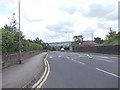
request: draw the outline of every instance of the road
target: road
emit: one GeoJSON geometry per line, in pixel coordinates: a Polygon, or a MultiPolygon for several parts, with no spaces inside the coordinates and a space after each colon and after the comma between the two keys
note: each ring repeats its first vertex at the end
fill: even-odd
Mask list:
{"type": "Polygon", "coordinates": [[[55,51],[51,52],[48,52],[48,61],[50,65],[50,73],[47,79],[43,85],[42,88],[118,88],[118,80],[120,77],[118,74],[118,57],[113,55],[98,54],[94,53],[80,53],[64,52],[55,51]]]}
{"type": "Polygon", "coordinates": [[[33,57],[23,61],[25,63],[23,64],[15,65],[8,68],[3,69],[2,74],[2,88],[21,88],[23,87],[34,78],[34,76],[42,74],[43,68],[44,63],[43,60],[46,54],[47,53],[42,53],[40,54],[39,54],[33,57]]]}

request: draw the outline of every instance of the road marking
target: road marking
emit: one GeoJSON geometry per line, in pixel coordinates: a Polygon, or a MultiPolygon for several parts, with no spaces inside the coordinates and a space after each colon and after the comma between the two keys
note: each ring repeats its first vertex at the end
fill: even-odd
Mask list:
{"type": "Polygon", "coordinates": [[[96,56],[95,54],[95,56],[100,58],[109,59],[109,57],[100,56],[96,56]]]}
{"type": "Polygon", "coordinates": [[[109,59],[109,57],[102,57],[102,56],[99,58],[109,59]]]}
{"type": "Polygon", "coordinates": [[[48,53],[45,59],[44,58],[45,66],[45,70],[42,76],[37,82],[38,83],[35,83],[32,87],[32,89],[35,89],[42,81],[45,76],[45,75],[47,72],[47,62],[46,61],[48,60],[46,60],[48,56],[48,53]]]}
{"type": "Polygon", "coordinates": [[[114,61],[102,59],[97,58],[97,60],[105,61],[110,62],[114,62],[114,61]]]}
{"type": "MultiPolygon", "coordinates": [[[[101,60],[101,61],[107,61],[107,62],[115,62],[110,60],[106,60],[108,57],[95,56],[100,58],[96,58],[97,60],[101,60]],[[103,60],[102,58],[104,58],[103,60]],[[105,59],[106,58],[106,59],[105,59]]],[[[94,58],[87,54],[88,57],[90,58],[94,58]]],[[[95,60],[95,59],[92,59],[95,60]]]]}
{"type": "Polygon", "coordinates": [[[81,57],[77,57],[75,58],[74,59],[74,60],[79,58],[81,57]]]}
{"type": "Polygon", "coordinates": [[[73,61],[81,64],[85,64],[85,63],[72,59],[71,60],[73,61]]]}
{"type": "Polygon", "coordinates": [[[70,59],[70,57],[65,57],[68,59],[70,59]]]}
{"type": "Polygon", "coordinates": [[[37,88],[41,88],[43,84],[44,84],[47,79],[50,72],[50,66],[47,60],[46,60],[48,67],[48,71],[44,79],[39,85],[37,88]]]}
{"type": "Polygon", "coordinates": [[[85,63],[78,61],[77,62],[81,64],[85,64],[85,63]]]}
{"type": "Polygon", "coordinates": [[[53,58],[51,55],[49,58],[53,58]]]}
{"type": "Polygon", "coordinates": [[[62,56],[57,56],[60,57],[62,56]]]}
{"type": "Polygon", "coordinates": [[[50,66],[47,60],[46,61],[47,57],[47,55],[45,59],[44,58],[45,66],[45,70],[42,76],[38,81],[39,82],[35,83],[32,87],[32,90],[36,90],[36,88],[41,88],[42,84],[43,85],[47,78],[50,72],[50,66]]]}
{"type": "Polygon", "coordinates": [[[91,58],[93,58],[91,56],[87,54],[88,57],[91,58]]]}
{"type": "Polygon", "coordinates": [[[120,76],[117,75],[107,71],[97,68],[96,69],[100,71],[108,74],[116,77],[120,78],[120,76]]]}
{"type": "Polygon", "coordinates": [[[119,57],[119,56],[117,57],[111,57],[109,58],[113,58],[118,59],[119,57]]]}

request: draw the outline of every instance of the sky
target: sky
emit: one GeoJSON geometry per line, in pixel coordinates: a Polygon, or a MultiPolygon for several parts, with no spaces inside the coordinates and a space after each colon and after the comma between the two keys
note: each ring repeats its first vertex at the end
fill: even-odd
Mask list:
{"type": "MultiPolygon", "coordinates": [[[[21,10],[20,14],[21,30],[25,36],[26,39],[30,39],[34,40],[37,36],[45,42],[54,42],[69,41],[73,41],[73,36],[78,35],[83,35],[84,40],[92,40],[92,34],[93,32],[93,37],[100,37],[101,39],[105,39],[109,31],[109,27],[111,27],[114,31],[118,31],[118,4],[119,0],[20,0],[20,11],[21,10]]],[[[19,0],[0,0],[0,27],[2,27],[6,24],[8,24],[9,25],[11,17],[12,19],[12,14],[15,13],[15,17],[17,21],[18,22],[19,22],[18,17],[18,2],[19,0]]],[[[18,23],[17,26],[18,28],[18,23]]]]}

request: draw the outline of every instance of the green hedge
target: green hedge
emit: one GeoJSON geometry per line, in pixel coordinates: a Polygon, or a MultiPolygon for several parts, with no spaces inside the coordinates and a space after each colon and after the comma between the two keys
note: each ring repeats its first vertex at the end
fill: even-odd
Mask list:
{"type": "MultiPolygon", "coordinates": [[[[9,28],[1,28],[0,30],[0,34],[3,36],[0,38],[0,40],[1,38],[0,43],[2,47],[2,51],[3,55],[5,53],[11,53],[18,52],[19,48],[18,50],[18,37],[19,33],[18,32],[14,32],[14,33],[9,30],[9,28]]],[[[20,38],[21,42],[21,50],[24,51],[38,50],[42,50],[45,44],[39,43],[39,44],[34,42],[31,40],[33,42],[29,42],[31,41],[25,39],[21,31],[20,34],[21,38],[20,36],[21,40],[20,38]]]]}

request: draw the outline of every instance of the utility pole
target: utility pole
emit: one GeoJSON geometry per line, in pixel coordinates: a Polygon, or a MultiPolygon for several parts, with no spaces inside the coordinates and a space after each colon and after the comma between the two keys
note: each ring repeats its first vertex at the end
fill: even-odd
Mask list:
{"type": "Polygon", "coordinates": [[[21,38],[20,33],[20,0],[19,0],[18,5],[18,9],[19,21],[19,40],[18,44],[19,50],[19,64],[23,63],[22,62],[21,57],[21,43],[20,36],[21,38]]]}
{"type": "Polygon", "coordinates": [[[91,33],[92,43],[94,41],[93,38],[93,32],[91,33]]]}

